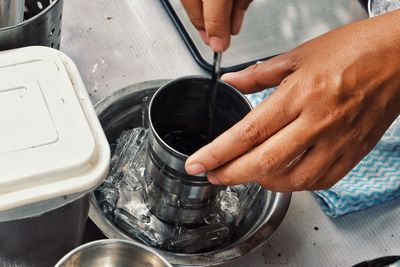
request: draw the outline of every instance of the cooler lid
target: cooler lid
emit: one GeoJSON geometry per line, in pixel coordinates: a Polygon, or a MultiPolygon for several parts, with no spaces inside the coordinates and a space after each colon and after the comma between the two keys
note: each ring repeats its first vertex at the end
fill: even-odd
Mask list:
{"type": "Polygon", "coordinates": [[[102,181],[107,173],[110,156],[109,146],[103,132],[80,76],[73,62],[59,51],[42,47],[29,47],[0,53],[0,211],[31,204],[41,201],[72,194],[90,191],[102,181]]]}

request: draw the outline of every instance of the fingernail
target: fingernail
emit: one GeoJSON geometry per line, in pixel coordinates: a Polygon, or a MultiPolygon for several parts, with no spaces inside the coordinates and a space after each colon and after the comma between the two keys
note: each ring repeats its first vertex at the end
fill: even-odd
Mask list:
{"type": "Polygon", "coordinates": [[[205,31],[199,31],[199,33],[201,37],[206,44],[209,44],[209,41],[207,35],[205,31]]]}
{"type": "Polygon", "coordinates": [[[209,182],[212,184],[216,185],[220,185],[221,184],[219,180],[218,180],[216,176],[211,173],[209,173],[207,177],[209,182]]]}
{"type": "Polygon", "coordinates": [[[223,74],[221,78],[223,81],[227,81],[234,78],[236,74],[234,73],[225,73],[227,74],[223,74]]]}
{"type": "Polygon", "coordinates": [[[198,175],[206,172],[206,168],[202,165],[198,163],[194,163],[187,166],[186,165],[186,170],[189,175],[198,175]]]}
{"type": "Polygon", "coordinates": [[[212,36],[209,40],[210,44],[210,45],[215,52],[223,52],[225,48],[223,39],[219,37],[212,36]]]}

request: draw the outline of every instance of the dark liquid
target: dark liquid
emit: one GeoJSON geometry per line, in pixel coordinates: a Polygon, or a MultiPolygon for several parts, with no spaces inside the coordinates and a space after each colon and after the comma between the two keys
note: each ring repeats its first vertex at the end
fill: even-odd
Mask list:
{"type": "Polygon", "coordinates": [[[163,136],[163,140],[170,146],[181,153],[187,155],[191,155],[199,149],[204,146],[208,144],[210,140],[206,135],[197,133],[192,133],[184,131],[175,131],[168,133],[163,136]]]}

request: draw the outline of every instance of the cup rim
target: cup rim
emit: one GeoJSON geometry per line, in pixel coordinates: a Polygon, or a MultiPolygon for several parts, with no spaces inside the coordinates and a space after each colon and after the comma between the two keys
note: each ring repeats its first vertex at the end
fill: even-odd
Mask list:
{"type": "MultiPolygon", "coordinates": [[[[162,86],[156,91],[152,97],[148,108],[148,112],[147,116],[148,116],[149,127],[156,140],[166,149],[174,156],[182,160],[186,160],[191,156],[180,152],[169,145],[160,137],[156,130],[154,126],[151,118],[152,110],[153,105],[156,98],[160,93],[166,90],[173,84],[184,81],[193,80],[209,80],[211,83],[211,78],[206,76],[200,75],[188,75],[190,76],[185,76],[172,80],[168,82],[162,86]]],[[[232,90],[232,92],[239,96],[248,106],[250,112],[253,108],[249,100],[238,90],[234,87],[227,83],[221,80],[218,81],[219,84],[228,88],[232,90]]]]}
{"type": "Polygon", "coordinates": [[[138,242],[132,240],[114,239],[100,239],[102,240],[98,240],[87,243],[79,246],[69,252],[59,260],[55,266],[56,267],[62,267],[62,265],[66,263],[69,259],[80,252],[85,250],[89,248],[105,245],[113,244],[118,243],[122,243],[128,245],[132,247],[138,247],[138,248],[150,253],[154,255],[167,266],[172,267],[172,265],[162,256],[156,251],[152,248],[144,245],[138,242]]]}

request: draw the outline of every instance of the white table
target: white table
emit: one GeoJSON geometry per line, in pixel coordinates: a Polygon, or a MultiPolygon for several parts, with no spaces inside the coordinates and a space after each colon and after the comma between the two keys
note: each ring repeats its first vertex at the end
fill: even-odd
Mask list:
{"type": "MultiPolygon", "coordinates": [[[[165,78],[172,78],[192,74],[207,74],[195,62],[160,3],[156,0],[66,0],[64,9],[62,51],[69,55],[76,63],[90,92],[93,103],[125,86],[142,81],[165,78]]],[[[400,254],[400,199],[371,209],[332,220],[325,216],[313,196],[309,192],[294,193],[290,208],[284,222],[264,246],[250,254],[225,266],[349,266],[364,260],[385,255],[400,254]]]]}

